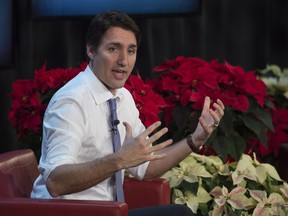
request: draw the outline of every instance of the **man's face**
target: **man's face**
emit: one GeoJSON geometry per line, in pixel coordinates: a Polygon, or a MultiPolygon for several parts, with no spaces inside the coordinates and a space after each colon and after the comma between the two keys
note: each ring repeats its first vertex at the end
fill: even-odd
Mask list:
{"type": "Polygon", "coordinates": [[[136,38],[133,32],[117,27],[111,27],[103,36],[100,45],[94,53],[89,53],[92,47],[87,47],[88,53],[89,58],[90,56],[90,66],[92,70],[99,80],[114,94],[117,89],[123,87],[125,83],[132,71],[134,67],[136,61],[136,57],[137,45],[136,38]]]}

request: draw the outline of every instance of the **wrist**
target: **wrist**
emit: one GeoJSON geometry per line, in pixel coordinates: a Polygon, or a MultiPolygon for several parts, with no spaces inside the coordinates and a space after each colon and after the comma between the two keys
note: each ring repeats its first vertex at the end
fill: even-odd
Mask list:
{"type": "Polygon", "coordinates": [[[115,161],[116,169],[118,170],[125,169],[124,160],[123,162],[122,158],[119,153],[114,153],[115,158],[114,163],[115,161]]]}
{"type": "Polygon", "coordinates": [[[197,153],[198,152],[202,149],[203,145],[196,145],[194,140],[192,134],[190,134],[186,137],[186,141],[188,145],[192,151],[197,153]]]}

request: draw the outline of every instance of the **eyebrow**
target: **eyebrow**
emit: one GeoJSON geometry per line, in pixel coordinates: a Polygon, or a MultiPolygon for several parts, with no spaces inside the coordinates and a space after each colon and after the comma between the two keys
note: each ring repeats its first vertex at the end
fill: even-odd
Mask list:
{"type": "MultiPolygon", "coordinates": [[[[122,44],[117,42],[112,42],[106,45],[109,45],[107,46],[112,45],[120,47],[122,46],[122,44]]],[[[131,48],[137,48],[137,45],[135,44],[129,44],[128,47],[131,48]]]]}

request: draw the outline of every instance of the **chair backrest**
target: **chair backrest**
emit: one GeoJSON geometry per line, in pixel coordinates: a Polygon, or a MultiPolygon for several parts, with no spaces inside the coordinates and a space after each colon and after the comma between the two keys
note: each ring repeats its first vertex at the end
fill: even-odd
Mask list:
{"type": "Polygon", "coordinates": [[[29,197],[32,190],[33,184],[35,180],[39,174],[38,169],[38,163],[33,151],[29,149],[25,149],[21,150],[17,150],[1,154],[0,155],[0,197],[29,197]]]}

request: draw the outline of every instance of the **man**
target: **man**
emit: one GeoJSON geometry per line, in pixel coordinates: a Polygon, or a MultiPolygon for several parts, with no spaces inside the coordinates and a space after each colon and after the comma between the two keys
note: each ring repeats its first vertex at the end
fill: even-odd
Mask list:
{"type": "MultiPolygon", "coordinates": [[[[96,200],[115,200],[116,194],[114,185],[114,174],[118,171],[124,172],[126,170],[139,179],[151,179],[160,176],[173,167],[190,154],[192,150],[196,151],[207,139],[219,123],[224,113],[224,104],[219,100],[213,104],[214,110],[210,109],[210,98],[206,96],[203,110],[197,128],[194,133],[173,146],[171,139],[154,146],[150,145],[167,132],[167,128],[159,129],[161,122],[156,122],[145,129],[139,118],[139,113],[131,95],[123,86],[131,73],[135,64],[137,51],[140,41],[140,33],[139,29],[132,19],[125,14],[117,11],[112,11],[95,17],[90,24],[86,38],[86,48],[89,59],[89,64],[85,70],[69,82],[56,93],[51,100],[45,113],[43,125],[43,132],[42,153],[39,166],[40,174],[35,182],[31,196],[39,198],[91,199],[96,200]],[[115,154],[113,150],[109,103],[110,98],[116,99],[119,131],[121,140],[121,148],[115,154]]],[[[129,211],[129,215],[193,215],[185,206],[170,205],[168,206],[129,211]]]]}

